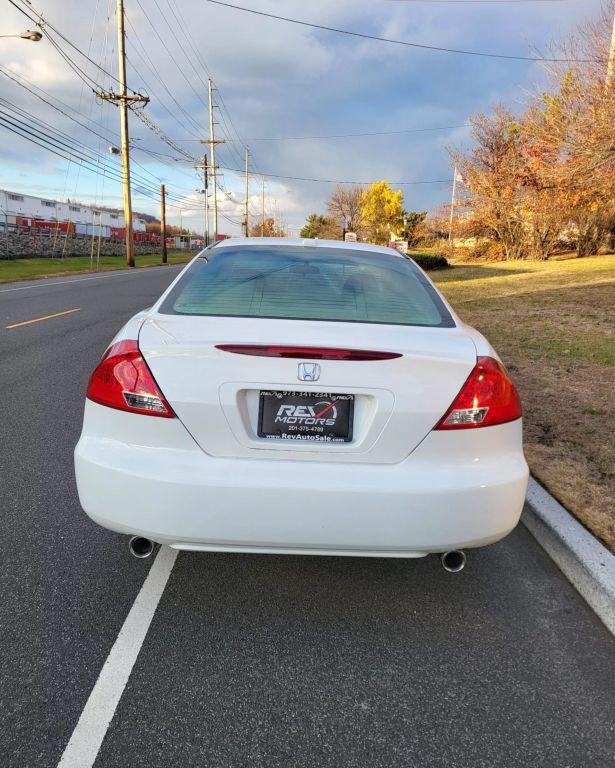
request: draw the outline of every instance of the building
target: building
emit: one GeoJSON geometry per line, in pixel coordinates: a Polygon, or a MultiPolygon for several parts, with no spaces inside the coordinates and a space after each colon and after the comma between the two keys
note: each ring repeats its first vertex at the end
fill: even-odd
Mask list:
{"type": "MultiPolygon", "coordinates": [[[[0,189],[0,228],[9,225],[40,227],[57,227],[64,231],[70,231],[85,234],[98,233],[99,227],[105,232],[124,229],[124,214],[102,210],[93,206],[58,201],[0,189]]],[[[133,218],[134,233],[146,231],[145,222],[137,218],[133,218]]],[[[109,237],[108,233],[102,236],[109,237]]]]}

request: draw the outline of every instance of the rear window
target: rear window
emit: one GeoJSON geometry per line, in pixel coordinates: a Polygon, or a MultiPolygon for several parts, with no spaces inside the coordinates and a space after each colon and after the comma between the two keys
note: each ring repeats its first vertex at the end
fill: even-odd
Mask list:
{"type": "Polygon", "coordinates": [[[454,327],[454,322],[438,294],[416,265],[401,257],[360,250],[276,245],[272,246],[228,246],[207,251],[193,263],[163,302],[159,312],[169,314],[229,316],[450,327],[454,327]]]}

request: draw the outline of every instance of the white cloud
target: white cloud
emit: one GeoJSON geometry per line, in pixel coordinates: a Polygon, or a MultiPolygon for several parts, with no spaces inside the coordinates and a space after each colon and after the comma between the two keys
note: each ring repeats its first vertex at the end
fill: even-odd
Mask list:
{"type": "MultiPolygon", "coordinates": [[[[487,110],[494,101],[519,99],[519,86],[540,75],[532,65],[443,54],[353,38],[268,19],[194,0],[176,3],[188,25],[196,54],[165,0],[140,0],[165,44],[161,44],[137,3],[128,1],[128,84],[149,93],[152,102],[145,108],[170,136],[195,155],[205,151],[194,139],[208,134],[206,78],[200,59],[205,59],[242,138],[341,133],[461,124],[477,109],[487,110]],[[191,117],[178,109],[166,89],[191,117]],[[161,7],[170,26],[162,18],[157,6],[161,7]]],[[[581,18],[596,11],[601,0],[580,3],[509,6],[429,4],[364,0],[315,0],[308,4],[295,0],[252,0],[250,7],[327,25],[441,46],[524,54],[532,44],[544,49],[552,38],[563,35],[581,18]]],[[[466,142],[468,133],[460,128],[441,132],[321,141],[251,142],[254,170],[283,175],[355,180],[388,179],[401,180],[448,178],[450,171],[446,146],[466,142]]],[[[0,40],[0,61],[99,123],[102,133],[117,133],[117,109],[98,102],[46,41],[0,40]]],[[[73,163],[67,170],[67,163],[3,130],[4,185],[59,190],[75,196],[121,200],[119,183],[109,178],[104,182],[73,163]]],[[[37,0],[51,22],[113,75],[117,70],[113,17],[108,25],[106,4],[89,0],[37,0]]],[[[179,213],[175,205],[186,208],[185,218],[200,227],[202,197],[193,191],[199,184],[189,163],[176,162],[135,150],[135,177],[149,181],[154,190],[162,178],[171,192],[169,213],[174,222],[179,213]]],[[[331,185],[269,178],[265,206],[272,211],[276,203],[289,223],[296,228],[311,211],[322,211],[331,185]]],[[[80,128],[1,76],[1,95],[96,150],[105,152],[108,143],[80,128]]],[[[239,221],[243,215],[243,179],[227,170],[222,181],[232,196],[221,196],[221,213],[239,221]]],[[[404,187],[408,207],[426,209],[447,196],[445,185],[404,187]]],[[[176,154],[134,118],[130,129],[136,145],[165,154],[176,154]]],[[[243,168],[243,147],[229,143],[218,151],[219,164],[239,169],[243,168]]],[[[31,24],[12,7],[5,9],[5,27],[19,32],[31,24]]],[[[113,80],[67,49],[105,89],[115,85],[113,80]]],[[[158,207],[155,191],[151,197],[136,196],[139,207],[156,214],[158,207]]],[[[217,113],[219,134],[236,141],[225,114],[217,113]]],[[[251,188],[250,208],[260,212],[260,183],[256,177],[251,188]]]]}

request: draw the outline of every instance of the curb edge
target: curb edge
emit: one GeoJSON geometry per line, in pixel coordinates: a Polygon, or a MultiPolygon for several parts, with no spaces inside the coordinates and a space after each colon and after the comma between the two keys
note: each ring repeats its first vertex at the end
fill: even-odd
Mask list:
{"type": "Polygon", "coordinates": [[[611,633],[615,636],[615,557],[554,498],[534,478],[530,476],[525,507],[522,516],[522,522],[606,626],[611,633]]]}

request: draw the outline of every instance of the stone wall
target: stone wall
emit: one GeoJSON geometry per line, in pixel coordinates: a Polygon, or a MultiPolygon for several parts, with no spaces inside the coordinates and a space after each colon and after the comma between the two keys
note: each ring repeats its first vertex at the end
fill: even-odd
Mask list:
{"type": "MultiPolygon", "coordinates": [[[[15,258],[81,256],[89,256],[92,252],[92,237],[80,236],[73,234],[67,235],[61,232],[55,233],[35,228],[24,228],[14,229],[9,227],[8,233],[0,228],[0,259],[15,258]]],[[[125,255],[125,243],[101,239],[100,244],[100,255],[125,255]]],[[[155,244],[135,242],[135,253],[140,254],[161,252],[161,247],[155,244]]],[[[98,252],[98,238],[94,237],[93,255],[95,259],[98,252]]]]}

